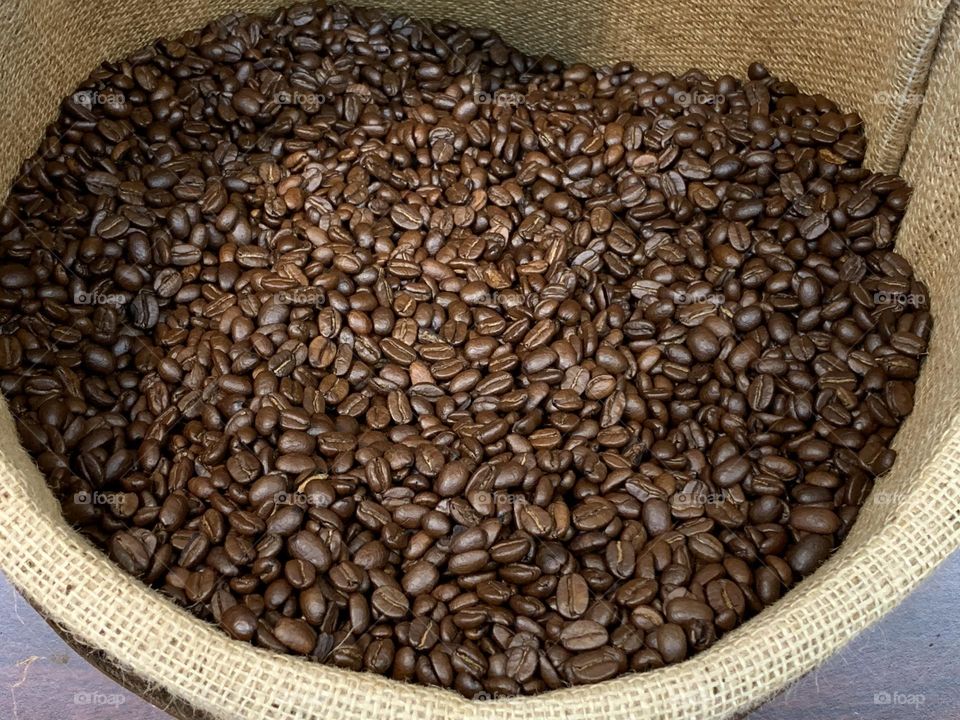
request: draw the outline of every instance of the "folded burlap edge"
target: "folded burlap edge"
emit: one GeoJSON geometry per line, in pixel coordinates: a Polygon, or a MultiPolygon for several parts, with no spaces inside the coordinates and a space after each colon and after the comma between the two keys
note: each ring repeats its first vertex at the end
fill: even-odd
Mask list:
{"type": "MultiPolygon", "coordinates": [[[[943,427],[936,452],[901,502],[891,510],[882,529],[856,543],[843,545],[824,567],[767,610],[705,652],[679,665],[639,675],[628,675],[593,686],[555,691],[532,698],[470,702],[449,691],[402,684],[371,674],[351,672],[269,652],[230,639],[125,574],[64,522],[60,515],[33,501],[44,480],[20,445],[0,445],[0,565],[15,586],[78,643],[98,649],[120,669],[215,718],[363,719],[436,720],[451,718],[637,719],[725,718],[755,706],[814,667],[893,607],[960,543],[960,517],[956,511],[957,479],[960,474],[960,429],[956,420],[943,427]],[[945,513],[943,489],[946,478],[953,488],[953,511],[945,513]]],[[[5,407],[0,418],[0,437],[11,437],[12,421],[5,407]]],[[[949,417],[960,418],[960,405],[953,405],[949,417]]]]}

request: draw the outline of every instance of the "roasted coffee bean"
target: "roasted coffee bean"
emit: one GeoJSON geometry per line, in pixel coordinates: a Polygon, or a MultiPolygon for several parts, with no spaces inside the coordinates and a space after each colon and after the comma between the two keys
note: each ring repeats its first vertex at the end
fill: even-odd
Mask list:
{"type": "Polygon", "coordinates": [[[665,615],[669,621],[680,625],[684,625],[695,621],[704,622],[710,622],[713,618],[713,611],[707,604],[691,598],[676,598],[666,603],[665,610],[665,615]]]}
{"type": "Polygon", "coordinates": [[[273,630],[274,636],[285,646],[295,653],[307,655],[312,652],[317,642],[317,634],[306,621],[297,619],[283,617],[278,620],[273,630]]]}
{"type": "Polygon", "coordinates": [[[654,632],[656,649],[665,662],[670,663],[679,662],[686,658],[688,651],[687,635],[679,625],[672,623],[665,623],[658,626],[654,632]]]}
{"type": "Polygon", "coordinates": [[[15,336],[3,335],[0,338],[0,369],[8,371],[17,369],[21,362],[23,349],[19,340],[15,336]]]}
{"type": "Polygon", "coordinates": [[[556,594],[557,611],[565,618],[574,619],[581,617],[586,611],[590,601],[590,592],[588,584],[582,575],[574,573],[561,577],[557,583],[556,594]]]}
{"type": "Polygon", "coordinates": [[[149,329],[155,327],[159,320],[159,306],[155,295],[149,291],[141,291],[132,300],[130,306],[130,310],[132,321],[135,327],[142,329],[149,329]]]}
{"type": "Polygon", "coordinates": [[[301,531],[289,539],[288,544],[290,554],[295,558],[304,560],[312,564],[317,570],[324,572],[330,569],[332,558],[330,550],[320,537],[308,531],[301,531]]]}
{"type": "Polygon", "coordinates": [[[138,575],[146,571],[150,562],[150,553],[142,540],[132,533],[125,531],[118,531],[111,539],[109,548],[111,557],[128,572],[138,575]]]}
{"type": "Polygon", "coordinates": [[[484,550],[473,550],[466,552],[452,555],[448,560],[447,565],[449,572],[455,575],[467,575],[472,574],[480,570],[485,566],[489,559],[489,554],[484,550]]]}
{"type": "Polygon", "coordinates": [[[787,551],[785,558],[794,572],[800,575],[810,574],[826,560],[833,546],[832,542],[828,536],[812,533],[803,537],[787,551]]]}
{"type": "Polygon", "coordinates": [[[621,649],[609,646],[604,647],[575,655],[565,662],[564,667],[567,680],[574,685],[600,682],[615,676],[624,670],[626,666],[626,658],[624,653],[621,649]]]}
{"type": "Polygon", "coordinates": [[[835,532],[840,528],[841,522],[837,515],[827,508],[804,506],[799,506],[791,510],[789,519],[790,525],[798,530],[824,535],[828,535],[835,532]]]}
{"type": "Polygon", "coordinates": [[[255,636],[257,625],[257,619],[255,614],[243,604],[236,604],[221,613],[220,624],[232,637],[241,640],[250,640],[255,636]]]}
{"type": "Polygon", "coordinates": [[[123,568],[239,640],[349,668],[455,689],[465,695],[533,693],[680,662],[742,624],[823,563],[848,530],[873,481],[894,462],[893,434],[911,410],[932,324],[926,289],[891,243],[910,193],[903,180],[863,169],[863,122],[751,65],[746,80],[647,72],[628,63],[592,68],[521,54],[494,33],[331,5],[298,4],[264,18],[237,14],[101,67],[78,89],[119,100],[65,108],[12,187],[0,226],[0,378],[23,445],[48,477],[67,518],[123,568]]]}
{"type": "Polygon", "coordinates": [[[581,652],[596,649],[606,644],[608,639],[607,630],[599,623],[589,620],[578,620],[564,627],[560,634],[560,639],[564,648],[572,652],[581,652]]]}
{"type": "Polygon", "coordinates": [[[728,579],[719,579],[708,583],[706,587],[706,593],[709,604],[716,614],[716,624],[723,630],[731,630],[743,616],[747,606],[744,593],[736,583],[728,579]]]}
{"type": "Polygon", "coordinates": [[[440,574],[436,567],[427,561],[421,560],[409,567],[406,572],[401,581],[404,590],[407,594],[415,596],[430,592],[439,580],[440,574]]]}

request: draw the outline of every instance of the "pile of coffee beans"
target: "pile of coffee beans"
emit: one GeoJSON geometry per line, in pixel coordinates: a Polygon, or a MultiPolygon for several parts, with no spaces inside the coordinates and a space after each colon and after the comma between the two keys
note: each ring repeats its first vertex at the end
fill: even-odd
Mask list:
{"type": "Polygon", "coordinates": [[[240,640],[352,669],[448,688],[470,697],[528,694],[676,663],[716,642],[818,567],[847,533],[873,482],[895,459],[889,443],[912,408],[914,388],[931,329],[926,290],[891,244],[910,192],[902,179],[865,170],[862,119],[753,65],[744,79],[646,72],[624,62],[595,69],[521,54],[493,33],[337,6],[299,5],[267,17],[233,16],[100,67],[62,109],[7,198],[0,220],[0,382],[23,439],[73,522],[126,570],[240,640]]]}

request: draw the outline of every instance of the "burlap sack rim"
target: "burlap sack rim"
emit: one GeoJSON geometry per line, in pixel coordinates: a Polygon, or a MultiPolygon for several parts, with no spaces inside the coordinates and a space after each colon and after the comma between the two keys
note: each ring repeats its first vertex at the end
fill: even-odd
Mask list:
{"type": "MultiPolygon", "coordinates": [[[[909,147],[909,143],[920,110],[914,102],[903,102],[895,107],[888,125],[878,140],[880,146],[877,150],[878,165],[883,168],[889,167],[893,171],[900,167],[909,147]]],[[[905,65],[906,79],[904,85],[904,98],[925,94],[930,65],[938,46],[942,21],[945,13],[952,0],[946,0],[935,7],[931,7],[926,20],[935,20],[930,25],[923,42],[918,46],[916,54],[905,65]]]]}
{"type": "MultiPolygon", "coordinates": [[[[8,542],[3,543],[0,566],[31,601],[42,602],[49,616],[84,644],[98,647],[140,678],[168,689],[170,693],[216,717],[237,718],[257,717],[243,712],[248,702],[260,706],[267,698],[222,696],[167,687],[166,678],[188,665],[201,687],[218,687],[229,667],[210,663],[207,655],[232,655],[238,667],[260,667],[266,676],[301,675],[356,686],[355,695],[369,697],[363,715],[338,711],[337,696],[303,695],[294,704],[275,699],[276,713],[268,717],[313,718],[408,717],[433,718],[538,717],[560,708],[571,717],[598,717],[605,699],[613,696],[622,702],[628,694],[638,710],[653,711],[644,717],[723,718],[733,709],[746,710],[749,706],[725,707],[722,697],[734,692],[729,680],[749,683],[752,673],[738,641],[744,636],[765,637],[774,648],[788,644],[804,621],[820,621],[820,639],[830,637],[801,663],[775,649],[764,657],[767,680],[775,673],[777,681],[749,699],[752,707],[811,669],[896,604],[960,543],[960,517],[931,502],[935,474],[931,472],[911,490],[910,497],[892,512],[884,528],[850,553],[842,547],[820,570],[763,613],[704,652],[682,664],[639,675],[628,675],[593,686],[557,690],[532,698],[469,702],[449,691],[402,684],[375,675],[356,673],[270,652],[233,641],[138,582],[104,559],[101,552],[49,510],[54,498],[47,492],[41,507],[26,491],[26,486],[44,481],[23,448],[0,448],[0,467],[13,467],[23,479],[20,494],[0,485],[0,507],[5,518],[12,509],[32,539],[42,537],[59,549],[62,563],[54,568],[40,563],[60,581],[53,597],[38,575],[34,557],[11,557],[8,542]],[[110,617],[88,617],[89,625],[79,626],[61,609],[83,591],[124,598],[128,608],[153,614],[150,621],[136,628],[112,625],[110,617]],[[927,532],[904,532],[903,514],[911,514],[910,526],[917,528],[917,514],[929,521],[927,532]],[[132,665],[115,648],[135,645],[143,652],[132,665]],[[642,696],[648,694],[672,698],[670,707],[652,707],[642,696]],[[857,603],[854,617],[831,617],[827,611],[857,603]],[[696,677],[696,693],[684,683],[696,677]],[[923,542],[938,537],[940,543],[923,542]],[[576,708],[592,708],[588,714],[576,708]]],[[[930,470],[960,462],[960,428],[955,421],[942,432],[943,448],[928,464],[930,470]]],[[[12,430],[12,420],[5,406],[0,417],[0,434],[12,430]]],[[[0,524],[0,537],[11,540],[9,528],[0,524]]],[[[953,404],[951,417],[960,415],[960,404],[953,404]]]]}
{"type": "MultiPolygon", "coordinates": [[[[704,653],[680,665],[637,676],[626,676],[592,687],[556,691],[533,698],[470,703],[447,691],[397,684],[392,681],[274,655],[231,640],[150,591],[109,563],[96,548],[66,525],[38,470],[21,447],[0,445],[0,563],[15,585],[84,643],[101,648],[125,668],[219,718],[341,718],[474,718],[607,717],[720,718],[758,703],[811,668],[894,605],[960,543],[960,503],[957,496],[960,461],[960,403],[954,396],[936,405],[941,414],[927,429],[923,444],[940,448],[913,471],[904,499],[885,512],[870,499],[863,515],[870,514],[870,528],[861,520],[833,559],[781,601],[704,653]],[[123,613],[98,613],[90,597],[122,597],[131,616],[150,620],[139,624],[124,624],[123,613]],[[271,683],[268,691],[242,674],[253,667],[271,683]],[[180,635],[188,628],[192,643],[180,635]],[[173,676],[184,681],[171,687],[173,676]]],[[[939,374],[949,338],[935,334],[930,362],[939,374]]],[[[918,403],[933,403],[938,391],[927,382],[934,368],[928,367],[918,390],[918,403]]],[[[877,484],[880,489],[895,488],[903,479],[900,460],[891,473],[877,484]]],[[[2,402],[0,437],[15,437],[7,406],[2,402]]],[[[0,65],[0,83],[8,82],[0,65]]],[[[918,258],[925,265],[937,258],[918,258]]],[[[927,218],[913,222],[925,228],[927,218]]]]}
{"type": "Polygon", "coordinates": [[[147,682],[119,665],[101,650],[85,643],[67,629],[60,625],[29,597],[21,595],[29,607],[39,614],[46,623],[68,647],[108,678],[130,692],[178,720],[216,720],[211,715],[187,704],[180,698],[170,694],[162,685],[147,682]]]}

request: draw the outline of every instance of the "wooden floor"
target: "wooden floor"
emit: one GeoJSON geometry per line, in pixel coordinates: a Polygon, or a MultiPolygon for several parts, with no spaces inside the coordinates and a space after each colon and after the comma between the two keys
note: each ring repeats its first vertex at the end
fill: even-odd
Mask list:
{"type": "MultiPolygon", "coordinates": [[[[852,717],[873,720],[960,720],[960,553],[956,554],[892,613],[823,666],[749,716],[747,720],[845,720],[852,717]]],[[[0,720],[167,720],[170,716],[120,687],[68,648],[0,574],[0,720]]]]}

